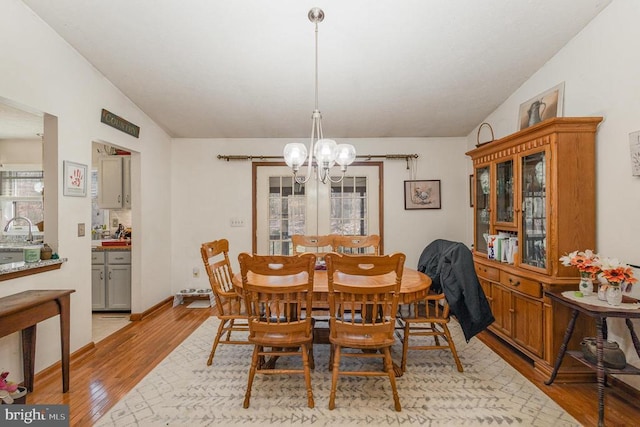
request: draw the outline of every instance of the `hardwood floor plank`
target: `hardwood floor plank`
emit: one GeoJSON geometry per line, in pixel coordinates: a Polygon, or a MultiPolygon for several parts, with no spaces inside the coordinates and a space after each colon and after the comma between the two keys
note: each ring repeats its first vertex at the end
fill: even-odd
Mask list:
{"type": "MultiPolygon", "coordinates": [[[[91,426],[131,390],[149,372],[210,316],[215,312],[211,309],[189,309],[182,305],[173,308],[168,304],[142,320],[134,322],[96,344],[95,348],[84,352],[71,360],[70,389],[65,395],[61,391],[61,374],[59,369],[47,369],[36,375],[34,389],[27,397],[27,404],[69,404],[71,426],[91,426]]],[[[514,352],[499,339],[490,333],[483,332],[478,337],[539,388],[585,426],[597,426],[597,383],[564,384],[554,383],[551,387],[544,384],[545,379],[536,371],[529,360],[514,352]]],[[[605,421],[607,426],[637,425],[640,415],[640,406],[636,403],[637,399],[616,387],[607,387],[605,394],[605,421]]],[[[203,368],[207,360],[202,360],[203,368]]]]}

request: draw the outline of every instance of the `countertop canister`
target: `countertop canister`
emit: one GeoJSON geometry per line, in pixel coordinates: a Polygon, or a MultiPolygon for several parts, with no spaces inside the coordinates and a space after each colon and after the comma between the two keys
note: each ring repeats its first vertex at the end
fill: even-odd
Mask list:
{"type": "Polygon", "coordinates": [[[22,249],[24,249],[24,261],[27,263],[34,263],[40,261],[40,246],[37,246],[34,245],[30,246],[26,246],[22,249]]]}

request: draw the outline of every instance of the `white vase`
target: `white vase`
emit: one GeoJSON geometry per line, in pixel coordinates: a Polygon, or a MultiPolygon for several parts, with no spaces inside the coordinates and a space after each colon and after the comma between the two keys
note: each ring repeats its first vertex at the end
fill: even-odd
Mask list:
{"type": "Polygon", "coordinates": [[[606,294],[606,299],[608,303],[613,306],[619,306],[622,301],[622,291],[620,285],[615,285],[615,286],[610,284],[607,289],[606,294]]]}
{"type": "Polygon", "coordinates": [[[593,282],[590,275],[588,274],[581,274],[581,279],[579,283],[579,291],[581,291],[584,297],[585,296],[589,296],[593,294],[593,282]]]}
{"type": "Polygon", "coordinates": [[[597,295],[599,300],[606,301],[606,289],[608,285],[599,284],[598,286],[598,290],[597,295]]]}

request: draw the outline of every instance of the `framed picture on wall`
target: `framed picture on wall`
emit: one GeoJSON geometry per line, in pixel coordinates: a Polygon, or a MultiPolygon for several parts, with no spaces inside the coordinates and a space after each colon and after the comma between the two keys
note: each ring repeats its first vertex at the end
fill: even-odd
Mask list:
{"type": "Polygon", "coordinates": [[[410,181],[404,181],[404,190],[405,210],[420,209],[441,209],[441,201],[440,180],[412,180],[410,181]]]}
{"type": "Polygon", "coordinates": [[[563,117],[564,81],[556,86],[528,100],[520,105],[519,112],[519,129],[521,130],[531,126],[547,119],[557,117],[563,117]]]}
{"type": "Polygon", "coordinates": [[[87,173],[88,169],[87,165],[82,164],[69,161],[63,161],[63,195],[68,196],[85,197],[87,193],[87,173]]]}

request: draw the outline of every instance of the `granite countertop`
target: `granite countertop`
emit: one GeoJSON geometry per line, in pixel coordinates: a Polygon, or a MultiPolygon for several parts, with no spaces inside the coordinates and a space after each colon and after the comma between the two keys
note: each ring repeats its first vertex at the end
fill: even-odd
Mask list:
{"type": "Polygon", "coordinates": [[[121,242],[116,239],[109,239],[105,240],[92,240],[91,244],[92,246],[92,252],[101,251],[131,251],[131,240],[123,241],[129,244],[123,245],[111,245],[107,246],[103,245],[103,242],[121,242]]]}
{"type": "Polygon", "coordinates": [[[21,271],[25,271],[42,267],[55,265],[60,264],[67,262],[67,258],[58,258],[60,259],[41,260],[37,262],[29,263],[23,262],[25,261],[10,263],[0,264],[0,275],[21,271]]]}
{"type": "Polygon", "coordinates": [[[96,246],[92,247],[92,252],[111,251],[131,251],[131,245],[126,245],[128,246],[96,246]]]}

